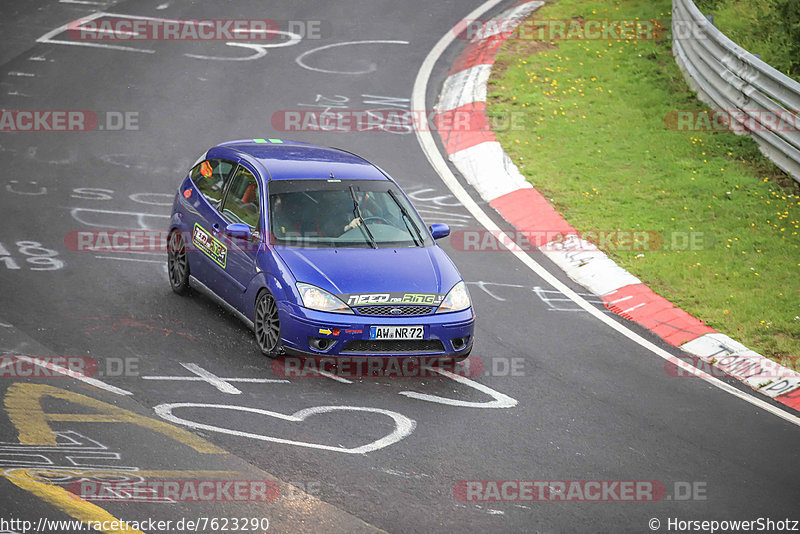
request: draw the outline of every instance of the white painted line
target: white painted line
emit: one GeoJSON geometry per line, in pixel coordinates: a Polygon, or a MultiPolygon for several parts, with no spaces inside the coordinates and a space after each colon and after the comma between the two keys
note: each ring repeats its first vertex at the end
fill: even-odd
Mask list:
{"type": "Polygon", "coordinates": [[[623,314],[626,314],[634,310],[646,305],[648,303],[643,302],[636,305],[621,312],[621,316],[623,314]]]}
{"type": "MultiPolygon", "coordinates": [[[[701,378],[708,383],[740,399],[795,425],[800,426],[800,417],[795,416],[761,399],[742,391],[687,364],[600,311],[543,267],[514,243],[501,242],[503,246],[532,271],[556,289],[563,293],[605,325],[637,344],[664,359],[674,363],[701,378]]],[[[437,147],[431,132],[426,129],[420,118],[415,115],[415,133],[422,149],[430,163],[453,194],[476,219],[490,232],[502,231],[473,199],[453,174],[437,147]]],[[[412,94],[412,109],[427,109],[425,97],[431,73],[437,61],[454,40],[456,35],[449,30],[434,46],[424,60],[415,79],[412,94]]],[[[488,0],[463,18],[470,20],[476,19],[503,0],[488,0]]]]}
{"type": "Polygon", "coordinates": [[[608,302],[609,305],[611,305],[628,300],[634,297],[631,295],[629,295],[624,297],[608,302]]]}
{"type": "Polygon", "coordinates": [[[104,259],[121,261],[125,261],[146,263],[165,264],[167,260],[151,260],[138,258],[126,257],[122,257],[104,256],[96,255],[95,258],[100,259],[104,259]]]}
{"type": "Polygon", "coordinates": [[[473,218],[469,215],[454,213],[450,212],[440,211],[442,208],[432,207],[430,208],[417,208],[417,211],[421,213],[430,213],[438,215],[452,217],[457,218],[469,219],[473,218]]]}
{"type": "Polygon", "coordinates": [[[87,0],[59,0],[59,3],[70,4],[87,5],[104,6],[108,5],[108,2],[97,1],[87,0]]]}
{"type": "Polygon", "coordinates": [[[353,382],[347,379],[338,376],[328,372],[321,369],[315,371],[320,375],[342,383],[348,384],[352,384],[353,382]]]}
{"type": "MultiPolygon", "coordinates": [[[[195,429],[215,432],[258,440],[351,454],[363,454],[387,447],[403,439],[412,433],[416,425],[415,421],[399,413],[376,408],[344,406],[323,406],[306,408],[289,415],[250,407],[230,405],[191,403],[160,404],[154,408],[157,415],[168,421],[195,429]],[[362,446],[351,448],[291,440],[203,424],[177,417],[171,413],[177,408],[197,408],[231,410],[256,414],[292,422],[302,422],[310,416],[340,411],[365,412],[381,414],[391,418],[394,422],[395,428],[391,433],[379,439],[362,446]]],[[[251,418],[250,425],[254,424],[251,418]]]]}
{"type": "Polygon", "coordinates": [[[24,72],[16,71],[9,71],[7,74],[11,76],[22,77],[35,77],[36,75],[37,74],[24,72]]]}
{"type": "Polygon", "coordinates": [[[106,391],[120,395],[133,395],[128,391],[105,383],[97,379],[86,376],[79,372],[59,366],[45,360],[41,360],[33,357],[23,356],[16,356],[16,358],[26,361],[47,369],[70,377],[106,391]]]}
{"type": "Polygon", "coordinates": [[[87,246],[87,247],[81,249],[82,252],[97,252],[104,253],[109,252],[127,254],[145,256],[147,255],[163,257],[167,252],[149,252],[145,251],[123,250],[107,250],[114,247],[91,247],[87,246]]]}
{"type": "Polygon", "coordinates": [[[518,401],[489,387],[471,380],[467,378],[433,366],[432,370],[442,375],[452,379],[462,384],[482,392],[492,397],[492,401],[479,402],[465,401],[410,391],[403,391],[398,393],[411,398],[452,406],[462,407],[477,408],[498,409],[511,408],[517,405],[518,401]]]}
{"type": "Polygon", "coordinates": [[[181,366],[193,373],[197,375],[202,379],[222,392],[232,394],[241,394],[241,391],[228,383],[224,380],[194,363],[185,363],[181,362],[181,366]]]}
{"type": "Polygon", "coordinates": [[[398,44],[407,45],[410,41],[394,40],[362,40],[358,41],[350,41],[326,45],[314,48],[300,54],[294,61],[302,68],[313,71],[330,74],[367,74],[373,72],[377,69],[376,65],[371,65],[369,69],[362,71],[340,71],[323,69],[310,66],[304,63],[305,58],[317,52],[328,49],[345,46],[372,44],[398,44]]]}
{"type": "Polygon", "coordinates": [[[151,217],[161,219],[169,219],[171,215],[165,214],[155,214],[143,212],[135,212],[112,210],[108,210],[89,208],[68,208],[72,217],[77,221],[87,226],[103,228],[107,230],[110,229],[129,230],[130,227],[113,226],[108,224],[100,224],[89,222],[81,218],[80,213],[92,214],[90,213],[106,215],[128,216],[135,219],[142,230],[151,230],[162,229],[163,225],[158,228],[152,228],[144,222],[146,218],[151,217]]]}
{"type": "Polygon", "coordinates": [[[109,29],[98,28],[91,31],[98,33],[102,33],[114,35],[126,35],[132,37],[136,37],[143,34],[137,32],[109,29]]]}
{"type": "MultiPolygon", "coordinates": [[[[108,44],[82,41],[53,39],[55,36],[68,30],[69,26],[72,22],[60,26],[48,32],[35,41],[39,43],[58,44],[73,46],[80,46],[132,52],[155,54],[155,50],[108,44]]],[[[97,12],[80,18],[81,21],[88,22],[104,16],[116,16],[112,14],[103,12],[97,12]]],[[[164,19],[151,19],[148,17],[139,17],[121,16],[129,18],[138,18],[154,20],[166,20],[164,19]]],[[[72,0],[72,3],[77,3],[81,0],[72,0]]]]}
{"type": "Polygon", "coordinates": [[[197,376],[142,376],[141,378],[145,380],[178,381],[205,382],[213,386],[222,393],[238,395],[242,393],[239,389],[230,384],[231,382],[248,383],[290,383],[290,381],[285,379],[236,378],[222,378],[204,369],[198,365],[193,363],[180,363],[180,365],[197,376]]]}

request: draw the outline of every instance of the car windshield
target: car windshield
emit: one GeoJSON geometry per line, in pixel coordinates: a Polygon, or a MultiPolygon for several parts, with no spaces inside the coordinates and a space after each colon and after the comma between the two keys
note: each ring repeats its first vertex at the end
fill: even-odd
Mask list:
{"type": "Polygon", "coordinates": [[[360,248],[415,247],[428,245],[430,239],[424,229],[424,224],[402,192],[392,182],[386,181],[330,179],[326,180],[274,180],[269,183],[269,207],[271,238],[272,244],[300,247],[339,248],[360,248]]]}

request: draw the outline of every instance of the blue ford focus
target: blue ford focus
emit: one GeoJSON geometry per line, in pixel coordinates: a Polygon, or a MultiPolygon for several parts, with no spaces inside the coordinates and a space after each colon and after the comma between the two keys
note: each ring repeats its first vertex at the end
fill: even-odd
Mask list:
{"type": "Polygon", "coordinates": [[[254,332],[260,351],[271,358],[284,354],[315,356],[427,356],[458,359],[467,358],[472,348],[475,317],[467,288],[457,269],[435,240],[450,235],[444,223],[426,226],[402,190],[385,172],[362,158],[342,150],[277,139],[254,139],[227,142],[210,149],[198,160],[180,186],[175,197],[168,236],[168,274],[172,289],[183,296],[193,287],[209,296],[245,322],[254,332]]]}

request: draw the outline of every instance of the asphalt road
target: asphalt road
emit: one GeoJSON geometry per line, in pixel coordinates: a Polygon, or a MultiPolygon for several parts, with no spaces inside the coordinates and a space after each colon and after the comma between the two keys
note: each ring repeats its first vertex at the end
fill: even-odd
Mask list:
{"type": "MultiPolygon", "coordinates": [[[[428,163],[413,133],[276,132],[270,118],[284,109],[407,109],[416,72],[435,42],[478,4],[478,0],[398,3],[381,0],[278,3],[168,0],[109,2],[5,1],[2,7],[0,102],[10,110],[93,110],[104,122],[127,112],[139,128],[116,131],[3,133],[0,137],[0,221],[0,355],[87,356],[99,362],[102,382],[130,393],[124,396],[73,378],[1,377],[0,390],[6,402],[0,420],[0,461],[6,477],[0,483],[0,519],[98,517],[102,510],[117,518],[269,517],[270,531],[509,532],[649,532],[649,519],[707,520],[796,517],[798,499],[798,427],[702,381],[671,376],[664,361],[567,302],[509,253],[454,251],[446,240],[442,243],[470,285],[478,320],[471,365],[483,364],[484,373],[465,381],[446,377],[365,379],[294,378],[282,383],[258,350],[247,328],[203,296],[180,298],[169,290],[162,254],[93,253],[69,251],[64,238],[73,230],[164,228],[176,186],[200,152],[227,139],[285,137],[349,149],[380,165],[412,195],[427,222],[447,222],[455,229],[479,229],[477,222],[455,201],[428,163]],[[318,32],[293,42],[280,38],[263,51],[219,42],[126,42],[132,50],[74,45],[62,31],[39,43],[35,42],[64,24],[98,11],[170,19],[273,19],[283,21],[320,21],[318,32]],[[87,476],[77,454],[95,467],[163,478],[269,480],[281,485],[281,498],[273,502],[98,502],[83,507],[41,481],[45,467],[73,465],[72,482],[87,476]],[[669,495],[655,502],[467,502],[455,498],[454,487],[463,480],[579,480],[658,481],[669,495]],[[175,408],[176,417],[217,428],[200,430],[176,423],[167,430],[143,421],[162,421],[155,408],[175,402],[225,406],[175,408]],[[207,382],[169,379],[196,376],[198,367],[219,377],[257,379],[230,383],[238,392],[207,382]],[[312,411],[306,420],[291,421],[274,416],[324,406],[379,410],[312,411]],[[42,449],[41,425],[60,433],[56,448],[42,449]],[[126,411],[101,421],[86,415],[111,406],[126,411]],[[375,442],[385,445],[364,454],[346,450],[375,442]],[[688,500],[675,493],[676,485],[698,489],[688,500]],[[416,423],[398,438],[396,418],[416,423]],[[62,447],[77,440],[71,461],[62,447]],[[362,43],[316,49],[353,40],[362,43]]],[[[427,90],[431,105],[461,41],[443,55],[427,90]]],[[[628,327],[673,353],[678,352],[630,323],[628,327]]]]}

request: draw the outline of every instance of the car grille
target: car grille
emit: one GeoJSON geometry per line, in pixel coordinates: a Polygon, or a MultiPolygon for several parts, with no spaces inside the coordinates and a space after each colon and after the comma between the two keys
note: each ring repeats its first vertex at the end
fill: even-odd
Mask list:
{"type": "Polygon", "coordinates": [[[435,353],[444,352],[444,346],[440,340],[432,339],[434,340],[353,340],[345,344],[341,352],[364,353],[435,353]]]}
{"type": "Polygon", "coordinates": [[[428,306],[393,306],[381,305],[379,306],[361,306],[353,308],[361,315],[380,316],[417,316],[430,314],[435,308],[428,306]],[[395,309],[400,310],[400,313],[391,313],[395,309]]]}

